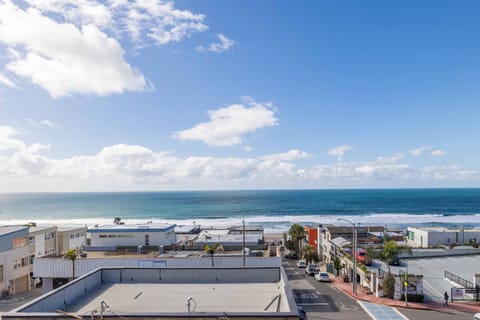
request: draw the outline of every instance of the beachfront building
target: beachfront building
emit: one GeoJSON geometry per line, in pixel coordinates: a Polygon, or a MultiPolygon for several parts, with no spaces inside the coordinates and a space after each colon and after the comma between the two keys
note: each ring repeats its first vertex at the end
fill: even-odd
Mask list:
{"type": "Polygon", "coordinates": [[[234,226],[223,228],[219,227],[203,228],[196,239],[195,238],[194,246],[201,249],[206,245],[213,245],[220,244],[226,250],[240,250],[242,247],[245,239],[245,247],[252,249],[263,249],[266,247],[264,237],[264,230],[262,226],[245,226],[245,229],[241,226],[234,226]]]}
{"type": "Polygon", "coordinates": [[[58,227],[57,232],[57,251],[58,255],[62,255],[69,250],[72,249],[80,250],[84,246],[86,245],[86,240],[87,226],[78,226],[76,227],[58,227]]]}
{"type": "Polygon", "coordinates": [[[56,248],[57,228],[56,226],[36,226],[29,228],[28,243],[28,247],[30,259],[30,263],[33,264],[33,260],[35,257],[39,257],[47,255],[56,254],[57,250],[56,248]]]}
{"type": "Polygon", "coordinates": [[[457,228],[435,227],[408,227],[408,231],[407,244],[412,247],[421,248],[427,248],[441,245],[464,244],[480,244],[480,229],[470,228],[457,228]]]}
{"type": "MultiPolygon", "coordinates": [[[[104,267],[94,270],[56,290],[22,306],[10,312],[2,314],[2,319],[32,319],[45,318],[66,319],[70,317],[89,319],[106,317],[110,318],[167,319],[228,319],[232,318],[251,319],[299,319],[294,297],[290,288],[279,258],[257,259],[264,262],[269,261],[271,265],[236,267],[242,259],[228,258],[231,264],[226,264],[222,267],[211,268],[208,259],[190,259],[190,264],[185,261],[180,265],[169,267],[167,263],[147,268],[137,267],[104,267]],[[203,267],[198,264],[205,261],[203,267]]],[[[177,259],[173,259],[172,263],[177,263],[177,259]]]]}
{"type": "Polygon", "coordinates": [[[147,247],[156,246],[169,246],[176,243],[176,238],[174,230],[176,225],[156,223],[149,222],[145,224],[134,224],[130,225],[126,224],[119,224],[105,225],[89,229],[90,237],[91,241],[90,246],[85,249],[92,250],[98,249],[101,250],[115,250],[119,247],[133,247],[143,246],[147,247]]]}
{"type": "Polygon", "coordinates": [[[29,248],[27,244],[27,240],[29,235],[29,228],[26,226],[4,226],[0,228],[0,290],[2,296],[12,295],[30,290],[30,278],[29,255],[29,248]]]}

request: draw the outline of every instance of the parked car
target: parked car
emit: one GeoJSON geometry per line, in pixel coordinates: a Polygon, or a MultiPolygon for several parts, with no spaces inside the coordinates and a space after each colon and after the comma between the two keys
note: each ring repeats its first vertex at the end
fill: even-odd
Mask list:
{"type": "Polygon", "coordinates": [[[296,253],[290,253],[292,252],[288,253],[285,257],[288,259],[294,259],[296,260],[298,258],[296,253]]]}
{"type": "Polygon", "coordinates": [[[307,267],[306,262],[305,260],[299,260],[298,262],[297,260],[296,266],[300,268],[305,268],[307,267]]]}
{"type": "Polygon", "coordinates": [[[315,274],[314,278],[316,281],[323,282],[330,282],[330,279],[328,273],[324,272],[320,272],[316,274],[315,274]]]}
{"type": "Polygon", "coordinates": [[[308,275],[313,276],[314,274],[319,272],[319,268],[318,265],[314,264],[308,264],[308,265],[305,269],[305,273],[308,275]]]}
{"type": "Polygon", "coordinates": [[[308,320],[306,311],[301,306],[297,306],[297,308],[299,315],[299,320],[308,320]]]}
{"type": "Polygon", "coordinates": [[[387,260],[387,262],[389,265],[396,266],[400,266],[401,264],[399,259],[397,258],[395,259],[391,259],[387,260]]]}
{"type": "Polygon", "coordinates": [[[480,320],[480,313],[476,313],[475,315],[474,313],[473,319],[476,320],[480,320]]]}
{"type": "Polygon", "coordinates": [[[359,263],[363,263],[364,265],[368,266],[372,265],[372,261],[371,257],[367,255],[366,251],[363,249],[358,249],[356,254],[357,258],[357,260],[359,263]]]}

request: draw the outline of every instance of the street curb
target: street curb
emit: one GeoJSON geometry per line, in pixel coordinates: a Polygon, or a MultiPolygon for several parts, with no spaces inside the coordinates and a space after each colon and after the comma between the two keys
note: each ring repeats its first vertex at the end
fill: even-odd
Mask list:
{"type": "MultiPolygon", "coordinates": [[[[431,311],[435,311],[448,314],[455,314],[459,312],[467,313],[471,313],[473,311],[469,310],[451,310],[453,309],[446,310],[429,307],[428,306],[410,305],[406,306],[402,305],[398,305],[386,303],[380,303],[372,301],[369,300],[361,297],[355,296],[349,291],[343,288],[336,286],[335,284],[335,280],[331,282],[333,286],[334,286],[342,292],[353,299],[361,301],[366,302],[382,305],[390,307],[406,309],[407,310],[414,310],[431,311]]],[[[480,312],[480,306],[476,306],[479,310],[480,312]]]]}

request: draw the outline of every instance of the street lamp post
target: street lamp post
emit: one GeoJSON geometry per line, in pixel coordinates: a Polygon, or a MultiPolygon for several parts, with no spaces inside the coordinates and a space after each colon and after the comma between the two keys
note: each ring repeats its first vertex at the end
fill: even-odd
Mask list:
{"type": "Polygon", "coordinates": [[[346,219],[340,218],[336,220],[339,221],[344,221],[353,225],[353,244],[352,248],[353,262],[353,274],[354,272],[353,279],[353,285],[352,292],[355,296],[357,293],[357,259],[356,255],[357,239],[356,224],[346,219]]]}

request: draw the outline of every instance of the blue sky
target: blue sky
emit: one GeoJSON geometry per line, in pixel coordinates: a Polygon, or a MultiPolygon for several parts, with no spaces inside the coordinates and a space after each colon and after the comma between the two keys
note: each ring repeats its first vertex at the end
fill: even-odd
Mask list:
{"type": "Polygon", "coordinates": [[[0,1],[0,192],[37,191],[81,191],[304,188],[461,187],[478,187],[480,180],[478,141],[480,56],[478,11],[480,4],[476,1],[162,1],[28,0],[20,2],[0,1]]]}

